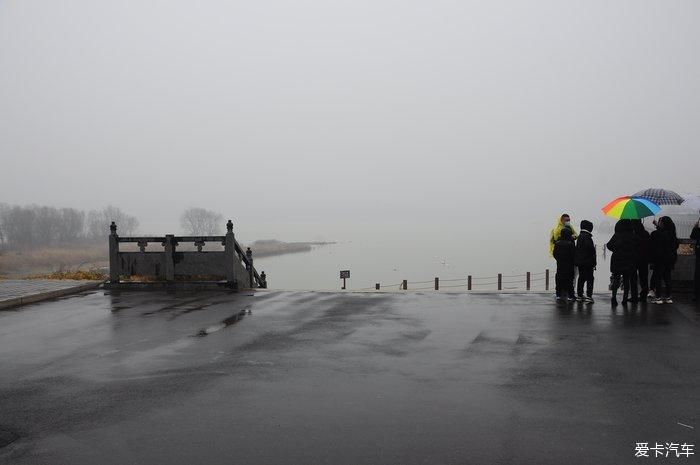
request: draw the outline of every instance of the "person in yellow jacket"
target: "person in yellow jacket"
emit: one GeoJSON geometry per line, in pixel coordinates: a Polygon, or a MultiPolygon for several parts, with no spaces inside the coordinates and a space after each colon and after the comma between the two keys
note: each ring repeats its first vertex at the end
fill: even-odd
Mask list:
{"type": "Polygon", "coordinates": [[[565,213],[561,215],[561,216],[554,228],[552,229],[550,234],[549,249],[550,256],[553,257],[554,245],[556,241],[560,239],[561,231],[565,226],[571,229],[573,236],[574,241],[578,236],[571,222],[569,215],[565,213]]]}

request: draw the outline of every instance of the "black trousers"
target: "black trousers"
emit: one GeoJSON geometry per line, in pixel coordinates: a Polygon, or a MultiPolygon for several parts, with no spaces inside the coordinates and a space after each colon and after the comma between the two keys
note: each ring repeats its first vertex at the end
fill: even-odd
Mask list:
{"type": "Polygon", "coordinates": [[[611,284],[612,296],[616,298],[619,287],[621,285],[623,289],[623,301],[627,301],[630,294],[633,301],[637,301],[637,274],[636,269],[628,269],[619,274],[611,274],[611,284]]]}
{"type": "Polygon", "coordinates": [[[665,284],[665,297],[670,299],[672,291],[672,268],[670,265],[662,264],[655,264],[654,272],[655,286],[657,296],[660,297],[662,296],[662,290],[665,284]]]}
{"type": "Polygon", "coordinates": [[[637,272],[636,268],[622,274],[623,296],[623,300],[627,300],[629,295],[633,301],[637,301],[637,272]]]}
{"type": "Polygon", "coordinates": [[[694,286],[694,290],[696,299],[700,297],[700,261],[697,256],[697,251],[696,254],[695,265],[694,286]]]}
{"type": "Polygon", "coordinates": [[[649,291],[649,267],[648,263],[645,262],[637,264],[637,271],[639,282],[640,293],[639,294],[642,298],[646,298],[649,291]]]}
{"type": "Polygon", "coordinates": [[[586,296],[591,297],[593,293],[594,279],[594,271],[592,266],[584,265],[578,265],[578,272],[579,274],[577,284],[577,295],[582,298],[584,294],[584,283],[586,286],[586,296]]]}
{"type": "Polygon", "coordinates": [[[557,270],[555,278],[556,282],[556,296],[562,296],[563,293],[566,293],[568,297],[575,297],[574,288],[574,272],[568,269],[565,271],[557,270]]]}

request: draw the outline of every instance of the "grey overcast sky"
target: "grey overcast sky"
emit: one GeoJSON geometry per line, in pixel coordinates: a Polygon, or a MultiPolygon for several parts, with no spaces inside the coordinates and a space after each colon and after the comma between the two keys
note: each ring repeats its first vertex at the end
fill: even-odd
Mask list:
{"type": "Polygon", "coordinates": [[[310,224],[386,221],[415,222],[481,218],[488,225],[511,227],[526,223],[550,225],[562,210],[589,217],[610,199],[653,185],[698,193],[698,154],[700,147],[700,3],[696,0],[480,1],[458,0],[316,0],[204,1],[0,0],[0,201],[13,204],[35,203],[89,209],[114,204],[139,217],[145,233],[176,227],[181,210],[187,206],[205,206],[243,223],[310,224]]]}

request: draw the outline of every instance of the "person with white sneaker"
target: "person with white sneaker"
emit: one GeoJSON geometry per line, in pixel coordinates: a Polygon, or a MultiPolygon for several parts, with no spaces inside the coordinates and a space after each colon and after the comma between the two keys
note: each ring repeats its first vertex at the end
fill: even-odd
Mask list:
{"type": "Polygon", "coordinates": [[[656,298],[651,301],[658,304],[667,303],[673,303],[672,296],[672,272],[677,259],[677,251],[679,244],[677,237],[675,224],[669,216],[662,216],[657,223],[657,229],[650,234],[650,254],[654,267],[656,298]]]}
{"type": "Polygon", "coordinates": [[[622,284],[623,292],[623,297],[622,304],[624,305],[630,302],[635,304],[638,300],[637,291],[636,268],[637,259],[636,255],[638,250],[637,239],[633,232],[633,228],[631,220],[627,219],[620,219],[615,226],[615,233],[607,243],[605,247],[613,253],[610,260],[611,282],[611,306],[615,308],[618,304],[617,299],[617,291],[622,284]]]}
{"type": "Polygon", "coordinates": [[[576,243],[576,251],[575,260],[578,270],[577,293],[580,302],[594,303],[593,297],[594,273],[597,263],[596,249],[592,238],[593,224],[587,220],[582,220],[580,224],[581,231],[576,243]],[[586,287],[586,293],[584,296],[584,284],[586,287]]]}

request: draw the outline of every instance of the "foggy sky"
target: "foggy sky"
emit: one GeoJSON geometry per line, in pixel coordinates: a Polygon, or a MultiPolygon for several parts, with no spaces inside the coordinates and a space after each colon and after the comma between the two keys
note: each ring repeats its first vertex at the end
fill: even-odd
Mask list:
{"type": "Polygon", "coordinates": [[[33,203],[88,209],[114,204],[140,219],[142,232],[164,233],[177,229],[179,213],[190,205],[218,211],[255,235],[302,240],[334,234],[333,224],[371,225],[377,222],[415,224],[475,221],[486,228],[550,227],[562,211],[593,219],[609,199],[657,185],[687,192],[699,192],[697,153],[700,146],[700,30],[697,26],[700,8],[698,1],[445,1],[377,0],[211,1],[2,0],[0,4],[0,201],[13,204],[33,203]]]}

